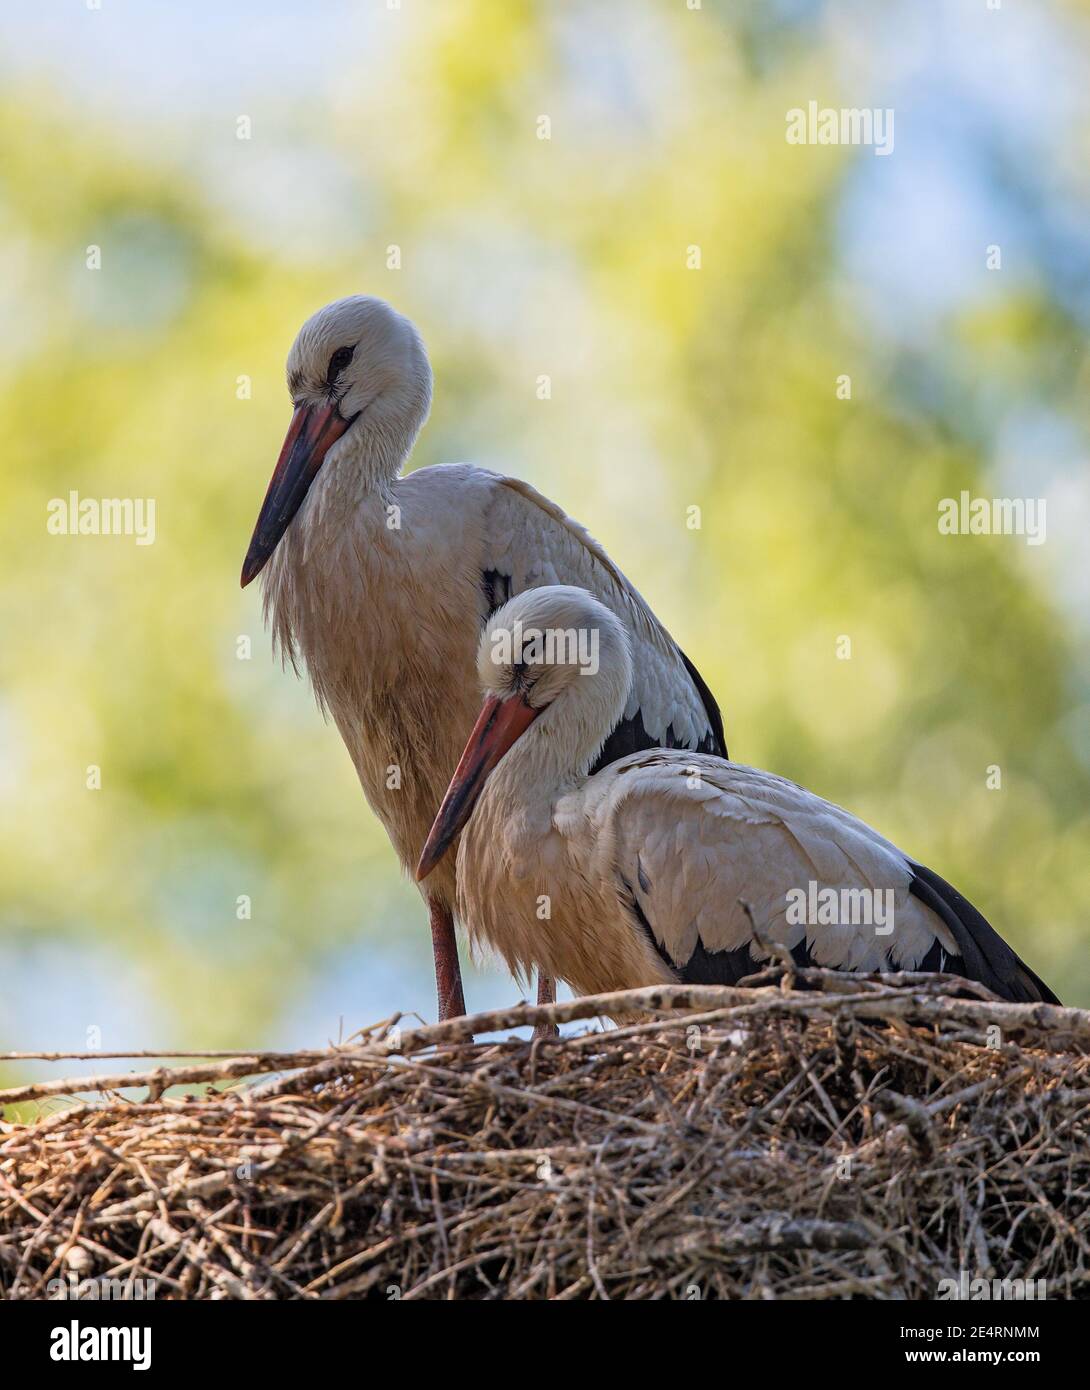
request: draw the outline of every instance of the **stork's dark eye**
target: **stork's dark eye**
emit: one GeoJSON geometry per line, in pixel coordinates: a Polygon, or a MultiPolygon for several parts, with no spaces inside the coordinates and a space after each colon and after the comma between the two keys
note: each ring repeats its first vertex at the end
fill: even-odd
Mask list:
{"type": "Polygon", "coordinates": [[[341,372],[345,369],[352,359],[355,350],[355,346],[340,347],[332,354],[327,371],[327,384],[332,386],[341,372]]]}

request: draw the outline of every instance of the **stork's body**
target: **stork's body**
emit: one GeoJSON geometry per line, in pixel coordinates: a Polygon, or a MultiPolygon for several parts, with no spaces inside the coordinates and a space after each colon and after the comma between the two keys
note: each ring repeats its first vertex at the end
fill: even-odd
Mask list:
{"type": "Polygon", "coordinates": [[[702,755],[658,750],[626,756],[588,777],[600,741],[626,696],[632,665],[623,631],[593,598],[572,588],[543,588],[517,597],[494,616],[480,643],[477,666],[487,701],[433,829],[418,872],[426,874],[462,825],[458,870],[459,907],[472,935],[501,954],[516,974],[536,967],[566,981],[579,993],[597,993],[667,982],[734,983],[758,971],[777,945],[790,951],[796,963],[859,971],[914,970],[955,973],[981,981],[1005,999],[1057,1001],[964,897],[848,812],[775,775],[702,755]],[[492,659],[494,634],[517,623],[524,629],[594,628],[601,634],[598,673],[580,672],[571,662],[516,667],[492,659]]]}
{"type": "MultiPolygon", "coordinates": [[[[643,668],[602,759],[661,744],[725,754],[718,711],[702,682],[632,586],[585,531],[528,485],[470,465],[445,465],[399,474],[430,405],[431,371],[415,329],[380,301],[355,299],[330,306],[303,326],[287,365],[297,413],[261,514],[243,575],[245,583],[265,565],[265,607],[281,650],[305,663],[319,701],[335,720],[368,798],[405,866],[414,867],[480,703],[474,656],[483,622],[512,595],[543,583],[575,583],[595,593],[621,619],[643,668]],[[337,353],[352,349],[337,370],[337,353]]],[[[457,868],[453,855],[427,885],[442,1018],[463,1009],[453,929],[457,868]]]]}

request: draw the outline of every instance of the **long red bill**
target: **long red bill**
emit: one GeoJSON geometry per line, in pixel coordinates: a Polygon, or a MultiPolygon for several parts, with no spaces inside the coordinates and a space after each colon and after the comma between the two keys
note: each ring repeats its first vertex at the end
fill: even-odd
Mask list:
{"type": "Polygon", "coordinates": [[[454,839],[468,821],[489,775],[505,754],[541,712],[516,695],[502,700],[494,696],[486,699],[433,824],[416,869],[416,880],[423,880],[441,860],[454,839]]]}
{"type": "Polygon", "coordinates": [[[336,403],[322,406],[300,406],[296,408],[258,518],[242,569],[241,584],[245,588],[264,567],[302,503],[331,446],[348,428],[353,421],[340,416],[336,403]]]}

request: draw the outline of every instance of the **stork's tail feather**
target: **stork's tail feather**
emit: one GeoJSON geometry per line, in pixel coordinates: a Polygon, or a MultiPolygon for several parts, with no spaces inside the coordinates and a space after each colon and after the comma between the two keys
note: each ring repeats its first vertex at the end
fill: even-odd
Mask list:
{"type": "Polygon", "coordinates": [[[912,876],[910,891],[944,923],[953,936],[961,953],[960,973],[985,985],[1002,998],[1014,1002],[1040,1002],[1060,1004],[1058,997],[1017,955],[970,902],[939,875],[921,865],[908,861],[912,876]]]}

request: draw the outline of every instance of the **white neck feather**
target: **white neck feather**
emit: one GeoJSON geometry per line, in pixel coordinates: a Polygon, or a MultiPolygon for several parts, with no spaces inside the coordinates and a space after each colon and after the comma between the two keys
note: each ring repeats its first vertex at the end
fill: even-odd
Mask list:
{"type": "MultiPolygon", "coordinates": [[[[365,417],[330,450],[294,520],[275,551],[263,575],[265,619],[272,625],[274,645],[295,664],[297,654],[305,657],[317,698],[323,709],[331,704],[336,685],[361,654],[347,649],[344,635],[351,632],[358,642],[360,617],[367,614],[384,582],[410,560],[410,551],[389,524],[397,477],[415,439],[416,425],[400,430],[377,427],[365,417]]],[[[379,643],[382,652],[394,650],[389,643],[379,643]]]]}
{"type": "Polygon", "coordinates": [[[328,512],[335,523],[343,523],[346,513],[375,498],[385,501],[411,450],[419,427],[417,423],[375,413],[372,419],[366,411],[357,424],[332,446],[304,502],[308,525],[320,525],[328,512]]]}

